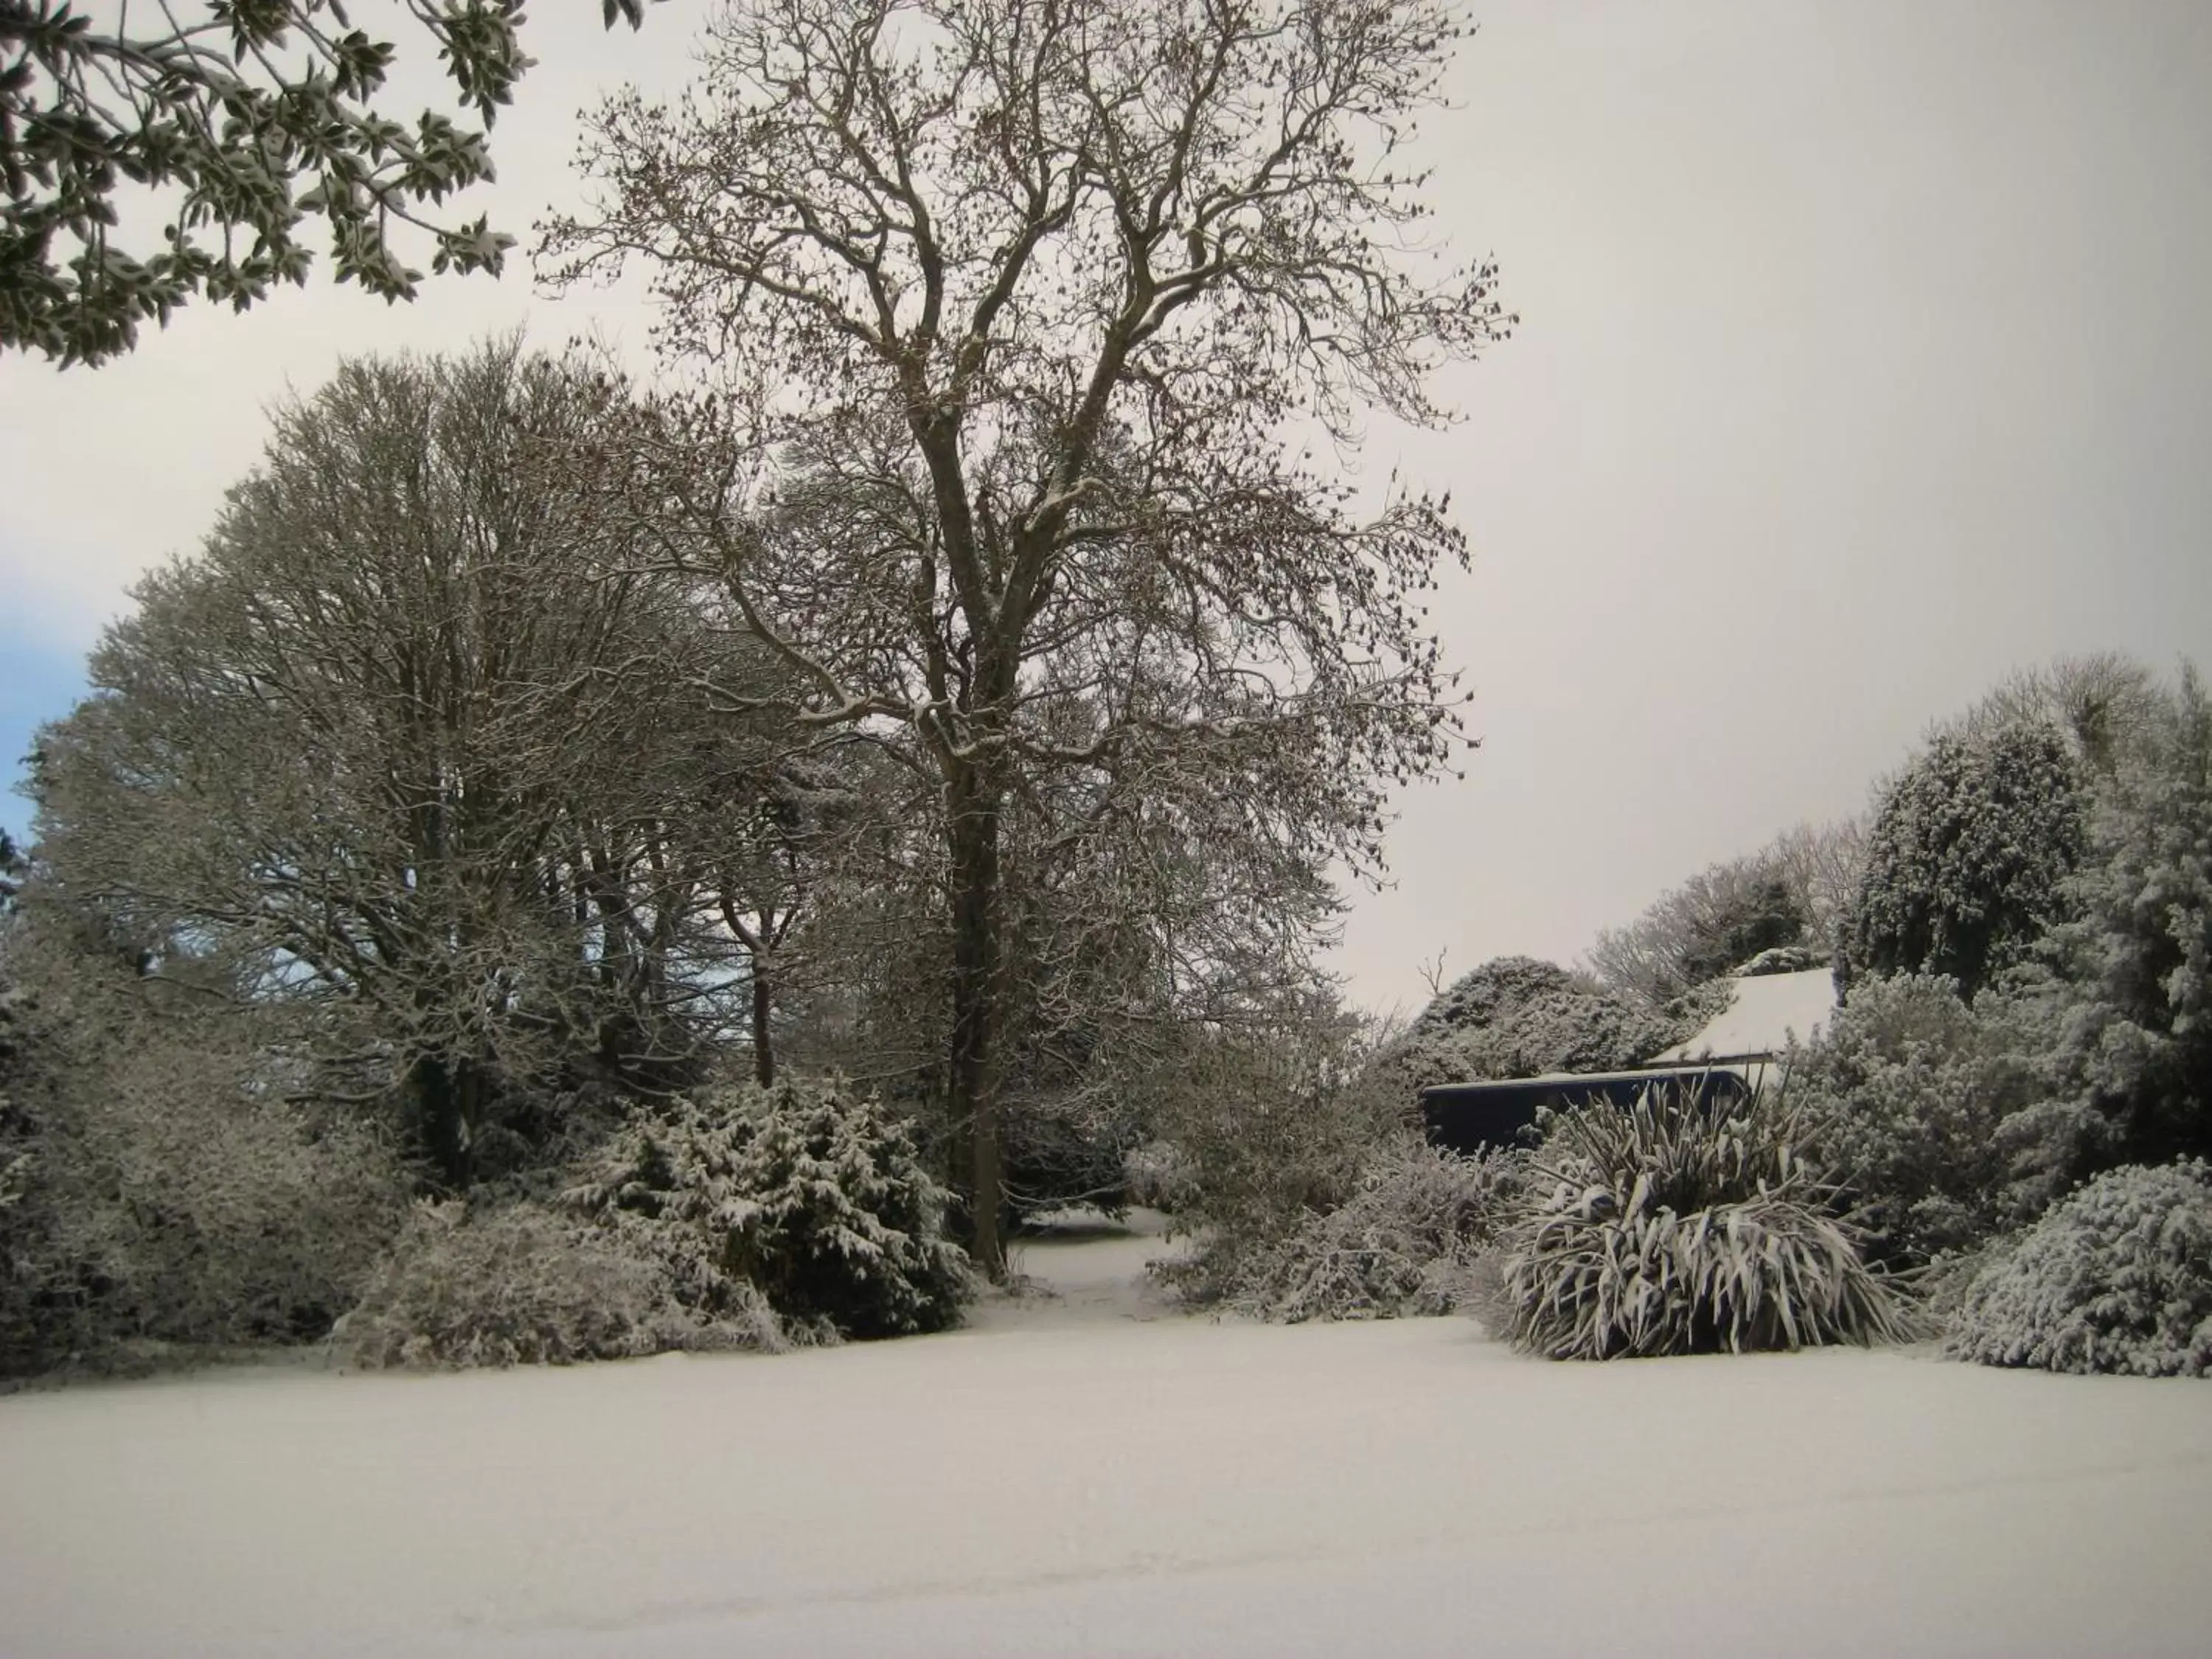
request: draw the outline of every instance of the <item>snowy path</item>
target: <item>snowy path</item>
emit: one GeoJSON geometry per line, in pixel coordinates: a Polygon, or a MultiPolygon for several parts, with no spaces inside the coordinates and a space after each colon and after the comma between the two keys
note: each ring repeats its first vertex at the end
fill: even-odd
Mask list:
{"type": "Polygon", "coordinates": [[[1114,1237],[1032,1245],[1021,1265],[1060,1295],[986,1308],[973,1328],[950,1336],[770,1358],[676,1356],[621,1365],[425,1378],[268,1369],[0,1399],[0,1655],[527,1656],[794,1655],[1684,1655],[2201,1656],[2212,1649],[2212,1385],[2014,1374],[1858,1351],[1570,1368],[1516,1358],[1462,1321],[1270,1329],[1178,1318],[1133,1277],[1152,1241],[1114,1237]]]}

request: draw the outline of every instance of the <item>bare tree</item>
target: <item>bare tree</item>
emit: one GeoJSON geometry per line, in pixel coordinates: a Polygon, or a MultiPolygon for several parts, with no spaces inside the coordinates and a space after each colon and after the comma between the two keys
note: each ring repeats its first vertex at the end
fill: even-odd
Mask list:
{"type": "Polygon", "coordinates": [[[583,158],[605,206],[547,231],[546,269],[573,280],[642,257],[663,301],[662,344],[703,389],[661,402],[629,449],[618,491],[674,564],[717,572],[734,616],[781,657],[805,689],[788,712],[802,724],[866,727],[933,775],[941,796],[951,941],[949,1094],[969,1130],[976,1259],[1000,1272],[999,1030],[1004,1001],[1006,820],[1043,775],[1068,770],[1164,805],[1153,830],[1168,837],[1228,827],[1265,869],[1375,860],[1387,786],[1442,764],[1456,740],[1455,706],[1418,601],[1438,560],[1464,556],[1443,501],[1394,489],[1370,511],[1291,450],[1300,422],[1352,447],[1363,410],[1437,423],[1427,373],[1505,331],[1490,268],[1427,264],[1421,174],[1403,171],[1403,148],[1462,28],[1442,0],[749,0],[709,28],[699,90],[676,110],[618,95],[589,125],[583,158]]]}
{"type": "Polygon", "coordinates": [[[1855,821],[1821,825],[1799,824],[1753,854],[1714,864],[1662,896],[1632,924],[1602,932],[1587,956],[1589,968],[1607,985],[1634,993],[1652,1004],[1662,1004],[1773,946],[1800,944],[1819,957],[1833,951],[1841,920],[1856,895],[1863,855],[1861,830],[1855,821]]]}
{"type": "Polygon", "coordinates": [[[2162,710],[2161,690],[2155,676],[2143,665],[2119,653],[2101,653],[2054,659],[2047,665],[2013,672],[1963,714],[1930,725],[1929,738],[1948,735],[1968,740],[1984,739],[2008,727],[2040,721],[2057,726],[2094,775],[2108,777],[2155,725],[2162,710]]]}

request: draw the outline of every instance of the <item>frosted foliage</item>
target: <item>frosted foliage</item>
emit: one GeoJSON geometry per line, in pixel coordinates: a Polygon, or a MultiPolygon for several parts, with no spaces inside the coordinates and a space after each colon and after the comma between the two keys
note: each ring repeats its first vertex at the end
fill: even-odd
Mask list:
{"type": "Polygon", "coordinates": [[[2064,1372],[2202,1376],[2212,1374],[2212,1168],[2197,1159],[2160,1167],[2130,1166],[2103,1174],[2053,1206],[2045,1218],[1982,1272],[1969,1288],[1948,1345],[1954,1356],[1990,1364],[2033,1367],[2064,1372]]]}
{"type": "Polygon", "coordinates": [[[1792,832],[1757,854],[1716,864],[1663,895],[1631,925],[1601,933],[1589,955],[1591,969],[1605,984],[1657,1006],[1771,951],[1799,948],[1824,959],[1833,905],[1824,906],[1816,891],[1822,869],[1844,855],[1844,831],[1816,832],[1808,828],[1792,832]]]}
{"type": "Polygon", "coordinates": [[[2088,1091],[2102,1101],[2125,1103],[2128,1128],[2146,1157],[2212,1152],[2212,702],[2191,670],[2154,719],[2144,721],[2099,803],[2092,830],[2091,855],[2068,890],[2076,915],[2054,933],[2055,954],[2085,994],[2066,1037],[2088,1091]]]}
{"type": "Polygon", "coordinates": [[[2006,1105],[2002,1076],[1983,1058],[1984,1031],[1948,977],[1907,975],[1858,983],[1823,1036],[1798,1058],[1789,1076],[1791,1091],[1808,1118],[1818,1126],[1813,1142],[1816,1154],[1864,1206],[1864,1218],[1893,1246],[1917,1255],[1971,1245],[1992,1230],[2006,1169],[1996,1134],[2006,1105]]]}
{"type": "Polygon", "coordinates": [[[1635,1065],[1692,1033],[1712,1009],[1704,1003],[1684,1004],[1662,1013],[1548,963],[1526,957],[1504,957],[1473,970],[1437,997],[1404,1034],[1377,1057],[1376,1072],[1407,1091],[1442,1083],[1533,1075],[1556,1071],[1602,1071],[1635,1065]]]}
{"type": "Polygon", "coordinates": [[[1627,1110],[1605,1105],[1559,1115],[1535,1158],[1528,1194],[1499,1239],[1501,1283],[1494,1297],[1507,1339],[1522,1350],[1554,1358],[1595,1359],[1899,1340],[1914,1334],[1913,1316],[1888,1284],[1863,1262],[1856,1230],[1833,1214],[1834,1190],[1802,1156],[1802,1120],[1760,1097],[1700,1110],[1683,1091],[1654,1087],[1627,1110]]]}
{"type": "Polygon", "coordinates": [[[351,1303],[406,1211],[406,1174],[370,1126],[289,1103],[280,1064],[230,1041],[236,1026],[210,1032],[174,1018],[157,1017],[98,975],[41,960],[42,999],[1,998],[0,1082],[0,1372],[67,1363],[98,1369],[133,1365],[166,1351],[319,1337],[351,1303]]]}
{"type": "Polygon", "coordinates": [[[872,1099],[854,1097],[833,1085],[783,1080],[767,1091],[750,1085],[635,1114],[567,1200],[665,1262],[692,1301],[712,1308],[735,1282],[757,1286],[781,1316],[820,1334],[868,1338],[942,1329],[956,1322],[974,1285],[963,1253],[944,1236],[948,1196],[922,1166],[908,1131],[872,1099]]]}
{"type": "Polygon", "coordinates": [[[2057,916],[2060,887],[2081,858],[2085,834],[2085,799],[2078,765],[2062,734],[2045,725],[2018,725],[1967,739],[1942,735],[1886,793],[1869,836],[1861,884],[1842,931],[1840,976],[1913,971],[1952,975],[1969,998],[1997,971],[2023,958],[2040,933],[2057,916]]]}
{"type": "Polygon", "coordinates": [[[372,1280],[361,1304],[340,1323],[333,1340],[348,1360],[363,1367],[451,1368],[568,1364],[677,1350],[751,1348],[774,1351],[787,1346],[781,1325],[757,1292],[737,1285],[710,1315],[684,1297],[665,1262],[633,1248],[633,1242],[540,1206],[521,1202],[476,1209],[458,1201],[421,1206],[372,1280]]]}
{"type": "Polygon", "coordinates": [[[1352,1197],[1332,1211],[1313,1213],[1285,1237],[1242,1259],[1229,1287],[1226,1300],[1238,1311],[1269,1321],[1355,1320],[1449,1314],[1464,1300],[1471,1264],[1498,1230],[1506,1200],[1517,1190],[1522,1173],[1522,1154],[1491,1152],[1469,1159],[1408,1139],[1388,1146],[1368,1164],[1352,1197]]]}

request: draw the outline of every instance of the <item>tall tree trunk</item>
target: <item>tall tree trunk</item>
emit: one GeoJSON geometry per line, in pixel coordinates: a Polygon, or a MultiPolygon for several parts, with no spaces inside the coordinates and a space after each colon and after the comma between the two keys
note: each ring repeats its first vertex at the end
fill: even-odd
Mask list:
{"type": "Polygon", "coordinates": [[[415,1061],[407,1082],[415,1103],[421,1140],[443,1179],[456,1189],[467,1187],[473,1175],[472,1148],[482,1103],[478,1069],[466,1060],[450,1061],[439,1055],[422,1055],[415,1061]]]}
{"type": "Polygon", "coordinates": [[[970,765],[956,770],[947,786],[952,883],[953,982],[950,1102],[953,1121],[967,1125],[972,1232],[969,1253],[979,1268],[994,1282],[1004,1279],[1007,1267],[999,1222],[1003,1191],[997,1092],[995,1016],[1001,963],[1000,829],[1003,793],[993,779],[970,765]]]}
{"type": "Polygon", "coordinates": [[[751,957],[751,1034],[756,1080],[763,1090],[772,1087],[775,1080],[775,1063],[769,1024],[773,988],[763,956],[757,951],[751,957]]]}

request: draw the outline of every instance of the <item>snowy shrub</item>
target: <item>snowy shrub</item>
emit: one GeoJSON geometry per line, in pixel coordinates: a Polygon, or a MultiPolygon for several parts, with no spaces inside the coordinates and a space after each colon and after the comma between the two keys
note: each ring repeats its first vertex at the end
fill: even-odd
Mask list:
{"type": "Polygon", "coordinates": [[[2200,1160],[2156,1167],[2131,1166],[2106,1172],[2062,1200],[1972,1281],[1950,1334],[1948,1350],[1956,1357],[1990,1364],[2146,1376],[2212,1376],[2212,1168],[2200,1160]]]}
{"type": "Polygon", "coordinates": [[[1393,1143],[1369,1164],[1350,1198],[1330,1212],[1310,1213],[1287,1235],[1249,1253],[1236,1264],[1224,1298],[1238,1312],[1279,1322],[1439,1315],[1453,1312],[1462,1299],[1468,1268],[1501,1225],[1504,1206],[1522,1180],[1522,1154],[1492,1151],[1468,1159],[1410,1138],[1393,1143]]]}
{"type": "Polygon", "coordinates": [[[1378,1052],[1372,1068],[1377,1082],[1400,1094],[1410,1104],[1420,1088],[1437,1084],[1533,1075],[1558,1071],[1604,1071],[1632,1066],[1690,1035],[1717,1009],[1711,1000],[1656,1012],[1634,996],[1608,990],[1553,964],[1527,957],[1504,957],[1470,971],[1438,996],[1401,1036],[1378,1052]]]}
{"type": "Polygon", "coordinates": [[[781,1325],[758,1293],[737,1285],[711,1316],[686,1303],[665,1261],[630,1248],[630,1241],[554,1210],[526,1202],[470,1206],[457,1201],[418,1206],[401,1237],[371,1279],[361,1304],[341,1322],[332,1339],[340,1354],[357,1366],[421,1369],[568,1364],[686,1349],[780,1349],[787,1345],[781,1325]]]}
{"type": "Polygon", "coordinates": [[[1859,981],[1818,1040],[1797,1055],[1789,1074],[1791,1092],[1813,1129],[1811,1151],[1858,1201],[1858,1219],[1896,1254],[1918,1258],[1972,1246],[1998,1225],[2006,1168],[1995,1133],[2009,1104],[1984,1058],[1983,1029],[1948,977],[1906,975],[1859,981]]]}
{"type": "Polygon", "coordinates": [[[1364,1033],[1356,1021],[1338,1018],[1262,1030],[1227,1031],[1199,1042],[1187,1058],[1182,1086],[1164,1105],[1161,1120],[1167,1144],[1147,1156],[1169,1174],[1174,1235],[1194,1240],[1193,1248],[1152,1271],[1188,1300],[1206,1304],[1229,1295],[1246,1256],[1272,1248],[1316,1214],[1334,1210],[1354,1194],[1369,1160],[1411,1127],[1413,1102],[1377,1082],[1365,1065],[1364,1033]]]}
{"type": "Polygon", "coordinates": [[[1792,945],[1764,949],[1731,969],[1730,977],[1752,978],[1807,971],[1826,964],[1826,958],[1820,952],[1809,947],[1792,945]]]}
{"type": "Polygon", "coordinates": [[[974,1286],[964,1254],[943,1232],[948,1196],[923,1168],[908,1131],[875,1103],[830,1085],[782,1080],[766,1091],[752,1085],[635,1114],[568,1196],[572,1206],[665,1263],[690,1304],[711,1311],[740,1284],[757,1287],[780,1315],[800,1327],[865,1339],[938,1330],[955,1323],[974,1286]]]}
{"type": "Polygon", "coordinates": [[[1188,1158],[1179,1147],[1164,1140],[1152,1140],[1133,1148],[1125,1155],[1123,1178],[1125,1190],[1131,1202],[1170,1213],[1189,1204],[1195,1195],[1195,1178],[1188,1158]]]}
{"type": "Polygon", "coordinates": [[[57,1018],[50,1066],[0,1112],[0,1166],[13,1171],[0,1202],[0,1372],[62,1364],[99,1370],[191,1351],[320,1337],[348,1307],[405,1217],[409,1173],[370,1126],[282,1100],[252,1054],[191,1047],[165,1021],[135,1021],[118,1030],[101,1022],[57,1018]]]}
{"type": "Polygon", "coordinates": [[[1654,1087],[1629,1109],[1598,1104],[1555,1116],[1534,1158],[1528,1189],[1500,1238],[1502,1334],[1522,1350],[1556,1358],[1594,1359],[1893,1340],[1912,1334],[1913,1320],[1893,1287],[1863,1262],[1856,1231],[1832,1212],[1833,1189],[1802,1158],[1800,1118],[1760,1095],[1701,1109],[1685,1091],[1654,1087]]]}

